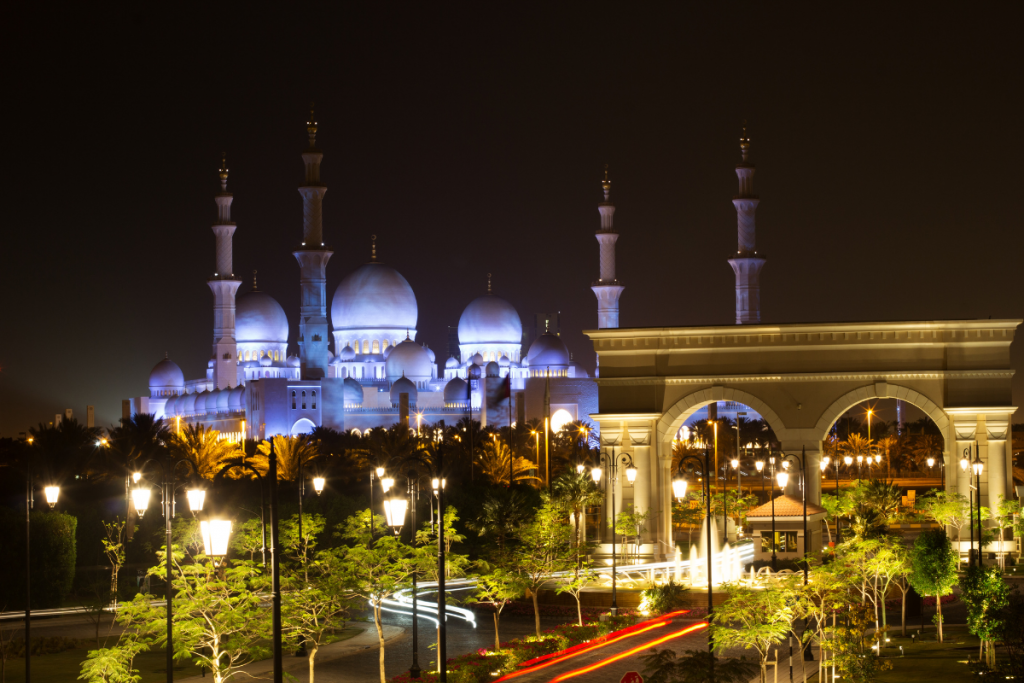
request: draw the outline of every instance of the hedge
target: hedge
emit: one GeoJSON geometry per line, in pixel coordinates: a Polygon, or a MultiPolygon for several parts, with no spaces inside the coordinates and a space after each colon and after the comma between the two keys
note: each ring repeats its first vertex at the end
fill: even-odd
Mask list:
{"type": "MultiPolygon", "coordinates": [[[[31,551],[32,609],[59,608],[72,589],[75,575],[77,518],[66,513],[36,510],[31,514],[31,551]]],[[[4,562],[0,563],[0,610],[17,610],[25,608],[25,515],[3,507],[0,513],[0,538],[4,539],[4,562]]]]}

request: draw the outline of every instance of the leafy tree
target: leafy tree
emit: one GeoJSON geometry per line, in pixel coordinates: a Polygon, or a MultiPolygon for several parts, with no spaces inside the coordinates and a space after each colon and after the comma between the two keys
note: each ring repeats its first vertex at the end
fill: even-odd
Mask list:
{"type": "Polygon", "coordinates": [[[280,533],[285,550],[291,553],[291,559],[299,565],[308,581],[310,553],[315,547],[317,539],[326,526],[326,520],[322,515],[306,513],[302,514],[302,532],[300,537],[298,515],[293,516],[282,524],[280,533]]]}
{"type": "Polygon", "coordinates": [[[493,538],[499,552],[506,550],[511,540],[518,538],[519,533],[529,522],[533,515],[533,506],[529,497],[525,492],[514,488],[503,488],[490,491],[484,500],[477,514],[466,522],[467,526],[484,538],[493,538]]]}
{"type": "MultiPolygon", "coordinates": [[[[831,529],[829,522],[834,522],[839,519],[847,516],[852,512],[854,505],[852,497],[845,492],[843,492],[838,495],[826,494],[821,494],[821,505],[826,511],[827,516],[826,521],[826,528],[828,532],[830,544],[832,542],[831,529]]],[[[836,542],[842,540],[837,538],[836,542]]]]}
{"type": "Polygon", "coordinates": [[[118,590],[118,575],[126,560],[124,541],[124,533],[126,522],[122,521],[118,517],[112,522],[102,522],[107,537],[101,540],[105,554],[111,565],[111,577],[110,592],[115,608],[117,604],[118,590]]]}
{"type": "Polygon", "coordinates": [[[804,619],[813,623],[819,648],[819,680],[824,680],[823,663],[826,659],[824,650],[826,643],[825,632],[830,619],[834,622],[836,613],[846,608],[849,601],[849,591],[854,578],[848,566],[840,561],[818,565],[811,570],[810,579],[806,585],[796,584],[794,593],[796,597],[794,608],[804,619]]]}
{"type": "Polygon", "coordinates": [[[200,477],[211,480],[234,458],[242,454],[237,444],[221,438],[220,432],[199,423],[185,425],[179,433],[171,433],[167,439],[169,452],[173,458],[186,460],[192,463],[200,477]]]}
{"type": "Polygon", "coordinates": [[[892,668],[892,662],[881,660],[872,650],[864,651],[863,638],[872,617],[871,608],[866,604],[853,603],[846,611],[843,619],[834,620],[834,625],[825,629],[825,636],[831,655],[830,659],[822,662],[822,666],[834,666],[838,677],[844,681],[852,680],[858,683],[866,683],[875,679],[879,672],[892,668]]]}
{"type": "Polygon", "coordinates": [[[565,523],[560,511],[548,501],[539,510],[533,522],[526,526],[521,535],[519,544],[514,551],[515,566],[532,598],[534,608],[536,636],[540,638],[540,620],[538,600],[538,591],[550,581],[553,573],[570,569],[575,563],[575,555],[572,548],[571,530],[565,523]]]}
{"type": "Polygon", "coordinates": [[[644,666],[643,674],[645,683],[747,683],[757,670],[757,665],[744,658],[719,658],[713,662],[714,675],[712,679],[712,658],[710,653],[704,650],[688,650],[680,655],[670,648],[659,650],[652,648],[649,655],[639,656],[644,666]]]}
{"type": "Polygon", "coordinates": [[[587,561],[577,562],[569,572],[559,578],[555,593],[571,595],[577,603],[578,625],[583,627],[580,593],[598,578],[598,574],[587,561]]]}
{"type": "Polygon", "coordinates": [[[263,523],[259,517],[251,517],[233,530],[230,542],[232,550],[240,554],[249,554],[249,560],[255,560],[255,553],[264,550],[263,523]]]}
{"type": "Polygon", "coordinates": [[[30,428],[29,432],[33,440],[31,460],[33,471],[37,477],[45,477],[56,482],[63,482],[81,475],[91,476],[102,472],[102,468],[97,467],[99,456],[97,445],[101,434],[100,429],[87,427],[74,418],[64,418],[57,425],[52,426],[41,423],[36,427],[30,428]]]}
{"type": "Polygon", "coordinates": [[[140,623],[138,615],[148,615],[151,610],[149,603],[153,596],[140,594],[118,612],[117,621],[125,630],[116,646],[88,651],[86,660],[82,663],[78,679],[91,683],[139,683],[142,678],[139,671],[134,668],[134,659],[141,653],[149,650],[152,644],[152,639],[147,628],[143,628],[144,624],[140,623]]]}
{"type": "Polygon", "coordinates": [[[967,606],[967,623],[969,631],[980,639],[979,652],[979,660],[984,657],[988,666],[994,669],[995,661],[994,642],[1001,636],[1004,626],[1000,613],[1009,603],[1009,587],[997,566],[987,568],[980,566],[971,566],[961,583],[961,596],[967,606]]]}
{"type": "MultiPolygon", "coordinates": [[[[971,519],[969,507],[969,499],[961,494],[942,491],[938,491],[923,498],[920,508],[925,515],[944,527],[950,526],[956,529],[958,544],[962,539],[962,527],[970,523],[971,519]]],[[[958,551],[957,556],[957,565],[959,570],[960,560],[958,551]]]]}
{"type": "Polygon", "coordinates": [[[587,508],[599,505],[604,501],[604,495],[594,482],[589,472],[577,473],[574,469],[564,473],[552,482],[552,496],[570,511],[573,523],[574,537],[573,541],[578,550],[582,541],[581,530],[587,508]]]}
{"type": "Polygon", "coordinates": [[[341,547],[335,550],[337,560],[334,564],[338,571],[349,596],[363,599],[370,604],[379,641],[379,666],[381,683],[386,683],[385,666],[385,648],[382,619],[382,602],[409,585],[417,564],[413,558],[414,550],[394,536],[386,535],[376,539],[371,538],[368,529],[370,511],[366,510],[348,519],[341,529],[343,536],[356,543],[350,548],[341,547]]]}
{"type": "MultiPolygon", "coordinates": [[[[445,578],[459,577],[464,576],[470,564],[468,556],[452,552],[452,544],[465,542],[465,536],[459,533],[455,527],[455,523],[459,521],[456,508],[447,505],[443,519],[445,554],[445,578]]],[[[416,532],[415,543],[422,546],[423,554],[422,571],[433,580],[438,580],[437,559],[437,534],[431,534],[430,525],[426,524],[423,529],[416,532]]]]}
{"type": "Polygon", "coordinates": [[[944,530],[930,530],[921,533],[915,541],[911,554],[912,572],[909,576],[910,583],[920,595],[935,595],[937,612],[936,617],[939,643],[943,642],[941,598],[951,593],[957,581],[957,554],[953,550],[944,530]]]}
{"type": "Polygon", "coordinates": [[[491,604],[494,609],[495,645],[495,650],[500,649],[500,638],[499,631],[500,615],[506,605],[522,595],[525,589],[523,577],[508,566],[509,558],[504,558],[504,561],[500,560],[493,564],[481,563],[480,567],[482,571],[476,580],[475,598],[478,602],[491,604]]]}
{"type": "Polygon", "coordinates": [[[909,588],[908,577],[913,568],[909,551],[901,540],[889,537],[883,540],[877,552],[869,564],[869,569],[875,573],[878,594],[882,597],[881,613],[883,630],[887,629],[886,614],[884,607],[884,599],[889,593],[891,587],[897,587],[902,593],[901,628],[902,636],[906,637],[906,599],[909,588]]]}
{"type": "Polygon", "coordinates": [[[902,494],[901,489],[893,483],[876,479],[865,482],[859,483],[852,492],[857,508],[864,507],[876,511],[883,525],[886,526],[898,520],[902,494]]]}
{"type": "Polygon", "coordinates": [[[615,531],[623,537],[622,544],[626,546],[628,537],[632,536],[634,539],[634,549],[636,556],[639,556],[643,533],[646,529],[646,522],[651,514],[650,508],[642,513],[637,513],[631,504],[630,508],[619,513],[616,518],[615,531]]]}
{"type": "Polygon", "coordinates": [[[698,492],[689,491],[685,498],[679,501],[674,501],[673,506],[673,522],[685,525],[688,536],[688,545],[692,545],[692,534],[695,529],[699,528],[705,515],[705,508],[701,503],[701,494],[698,492]]]}
{"type": "Polygon", "coordinates": [[[792,601],[789,592],[770,585],[758,590],[727,585],[728,599],[713,612],[710,629],[715,651],[721,652],[736,647],[755,650],[759,658],[761,683],[767,683],[767,657],[772,648],[787,637],[793,617],[792,601]]]}

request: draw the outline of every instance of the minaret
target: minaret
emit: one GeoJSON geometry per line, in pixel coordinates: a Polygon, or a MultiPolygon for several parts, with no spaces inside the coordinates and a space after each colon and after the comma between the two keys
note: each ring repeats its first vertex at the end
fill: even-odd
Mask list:
{"type": "Polygon", "coordinates": [[[303,199],[303,239],[301,248],[293,253],[299,263],[301,296],[300,307],[299,343],[302,379],[320,379],[328,376],[328,325],[326,309],[326,265],[333,252],[324,245],[322,225],[322,200],[327,188],[320,183],[320,166],[323,154],[316,146],[317,125],[312,108],[307,126],[309,145],[302,155],[305,167],[305,184],[298,189],[303,199]]]}
{"type": "Polygon", "coordinates": [[[613,228],[614,205],[610,201],[611,182],[608,178],[608,168],[606,164],[604,177],[602,184],[604,200],[598,207],[601,218],[601,225],[595,236],[600,246],[600,278],[591,286],[598,300],[598,328],[619,328],[619,299],[624,288],[616,278],[615,259],[615,245],[619,235],[613,228]]]}
{"type": "Polygon", "coordinates": [[[218,209],[217,223],[211,227],[216,237],[216,272],[207,282],[214,295],[213,359],[214,357],[213,379],[217,390],[238,385],[237,356],[235,333],[235,294],[241,283],[233,274],[232,253],[232,237],[236,227],[231,217],[232,194],[227,192],[228,169],[226,165],[226,155],[222,155],[222,163],[219,172],[221,191],[215,198],[218,209]]]}
{"type": "Polygon", "coordinates": [[[736,171],[739,181],[739,193],[733,200],[738,219],[738,249],[736,257],[729,260],[736,277],[736,324],[759,324],[761,319],[759,276],[766,261],[757,254],[755,240],[755,213],[760,199],[753,192],[753,176],[756,168],[749,161],[750,142],[745,125],[740,139],[741,163],[737,165],[736,171]]]}

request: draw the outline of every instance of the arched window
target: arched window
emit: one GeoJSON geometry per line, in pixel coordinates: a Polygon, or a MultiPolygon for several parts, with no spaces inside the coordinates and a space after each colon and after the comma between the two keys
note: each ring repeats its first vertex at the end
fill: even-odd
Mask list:
{"type": "Polygon", "coordinates": [[[302,400],[302,409],[306,409],[307,408],[306,399],[306,392],[302,390],[301,394],[302,400]]]}
{"type": "Polygon", "coordinates": [[[369,340],[363,340],[362,344],[362,348],[363,354],[369,354],[370,352],[369,340]]]}
{"type": "Polygon", "coordinates": [[[380,344],[379,340],[373,340],[372,345],[372,353],[377,354],[381,352],[380,348],[380,344]]]}
{"type": "MultiPolygon", "coordinates": [[[[261,348],[258,353],[258,359],[262,359],[264,356],[265,355],[263,350],[261,348]]],[[[254,358],[255,360],[255,356],[254,354],[254,358]]]]}
{"type": "Polygon", "coordinates": [[[384,341],[383,339],[381,351],[382,353],[386,351],[389,347],[389,340],[385,339],[384,341]]]}
{"type": "Polygon", "coordinates": [[[392,346],[396,346],[398,345],[398,341],[399,340],[395,339],[393,340],[392,341],[392,346]]]}
{"type": "Polygon", "coordinates": [[[363,366],[359,368],[359,378],[364,380],[365,376],[365,366],[363,366]]]}
{"type": "Polygon", "coordinates": [[[291,407],[293,410],[296,409],[296,391],[292,389],[291,394],[291,407]]]}
{"type": "Polygon", "coordinates": [[[316,410],[316,391],[314,390],[313,389],[311,398],[312,400],[312,409],[316,410]]]}
{"type": "Polygon", "coordinates": [[[240,351],[238,353],[238,360],[240,363],[243,359],[243,353],[244,352],[240,351]]]}
{"type": "Polygon", "coordinates": [[[275,350],[273,353],[273,359],[274,361],[278,361],[279,359],[279,351],[275,350]]]}

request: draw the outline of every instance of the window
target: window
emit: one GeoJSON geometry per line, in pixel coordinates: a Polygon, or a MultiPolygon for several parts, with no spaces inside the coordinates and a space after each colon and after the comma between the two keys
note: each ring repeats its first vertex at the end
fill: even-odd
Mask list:
{"type": "Polygon", "coordinates": [[[259,350],[259,359],[261,359],[263,358],[265,354],[263,350],[259,350]]]}
{"type": "Polygon", "coordinates": [[[275,350],[273,353],[273,359],[274,361],[278,361],[279,359],[279,351],[275,350]]]}
{"type": "Polygon", "coordinates": [[[306,392],[302,390],[301,394],[302,400],[302,409],[306,409],[307,408],[306,399],[306,392]]]}
{"type": "Polygon", "coordinates": [[[296,409],[296,391],[292,389],[291,394],[291,407],[293,410],[296,409]]]}
{"type": "Polygon", "coordinates": [[[317,405],[316,404],[316,392],[314,389],[312,392],[312,409],[316,409],[317,405]]]}
{"type": "Polygon", "coordinates": [[[369,340],[363,340],[362,345],[362,350],[363,354],[367,354],[370,353],[369,340]]]}
{"type": "MultiPolygon", "coordinates": [[[[798,533],[794,531],[792,532],[775,532],[776,548],[776,552],[798,552],[797,544],[798,544],[798,533]]],[[[768,553],[772,552],[770,540],[771,536],[771,532],[763,532],[761,537],[762,553],[768,553]]]]}
{"type": "Polygon", "coordinates": [[[389,348],[389,340],[385,339],[384,341],[383,339],[381,351],[384,352],[389,348]]]}
{"type": "Polygon", "coordinates": [[[377,354],[381,352],[380,348],[380,344],[379,340],[373,340],[372,345],[372,353],[377,354]]]}
{"type": "Polygon", "coordinates": [[[240,351],[238,353],[238,360],[239,362],[243,361],[243,353],[244,352],[240,351]]]}

